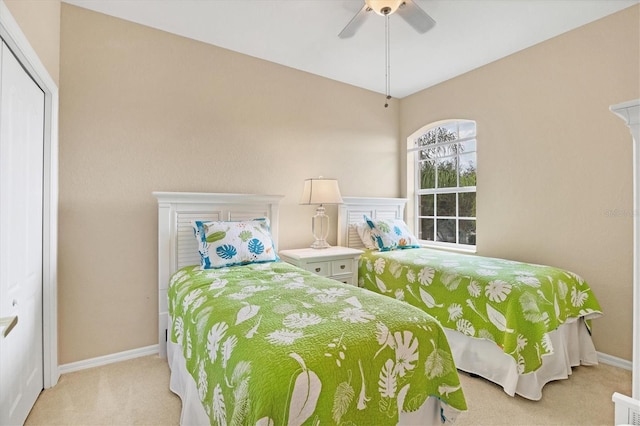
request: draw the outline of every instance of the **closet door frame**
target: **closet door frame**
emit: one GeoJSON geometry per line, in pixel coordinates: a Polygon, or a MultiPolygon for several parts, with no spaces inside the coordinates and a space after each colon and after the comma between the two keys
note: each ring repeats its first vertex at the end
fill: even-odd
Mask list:
{"type": "Polygon", "coordinates": [[[59,98],[58,87],[33,49],[4,2],[0,0],[0,36],[11,50],[25,69],[45,93],[43,188],[43,290],[43,356],[44,388],[50,388],[58,382],[59,376],[57,337],[57,231],[58,209],[58,106],[59,98]]]}

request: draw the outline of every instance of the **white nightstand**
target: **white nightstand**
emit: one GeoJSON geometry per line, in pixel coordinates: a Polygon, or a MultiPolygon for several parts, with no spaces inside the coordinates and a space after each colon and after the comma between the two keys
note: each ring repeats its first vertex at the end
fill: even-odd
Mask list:
{"type": "Polygon", "coordinates": [[[364,251],[345,247],[336,246],[323,249],[304,248],[300,249],[282,250],[278,254],[282,260],[318,275],[328,277],[352,285],[358,285],[357,270],[358,272],[358,259],[364,251]]]}

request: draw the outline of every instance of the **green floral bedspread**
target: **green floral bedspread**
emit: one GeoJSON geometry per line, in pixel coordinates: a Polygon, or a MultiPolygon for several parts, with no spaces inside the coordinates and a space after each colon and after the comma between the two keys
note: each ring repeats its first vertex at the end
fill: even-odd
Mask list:
{"type": "Polygon", "coordinates": [[[587,283],[579,276],[568,271],[552,267],[422,248],[384,252],[369,251],[360,258],[359,271],[359,285],[366,289],[405,301],[424,310],[439,320],[442,326],[473,337],[492,340],[516,360],[520,374],[534,371],[542,364],[542,356],[553,351],[552,345],[547,333],[554,330],[569,318],[583,317],[587,320],[601,316],[601,308],[587,283]]]}
{"type": "Polygon", "coordinates": [[[466,404],[452,356],[444,332],[436,320],[419,309],[359,288],[318,276],[283,262],[274,262],[203,271],[197,266],[184,267],[172,276],[169,289],[169,310],[172,318],[171,339],[182,347],[188,370],[196,382],[200,397],[213,425],[315,425],[320,424],[375,425],[396,424],[403,419],[403,412],[414,412],[431,395],[443,401],[442,419],[452,420],[459,411],[466,410],[466,404]]]}

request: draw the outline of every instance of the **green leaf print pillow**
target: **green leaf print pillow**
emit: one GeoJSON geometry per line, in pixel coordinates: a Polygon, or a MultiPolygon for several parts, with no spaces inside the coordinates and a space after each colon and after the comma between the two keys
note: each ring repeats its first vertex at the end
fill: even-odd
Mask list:
{"type": "Polygon", "coordinates": [[[365,221],[371,229],[371,237],[374,242],[381,251],[387,251],[397,249],[420,248],[419,241],[409,230],[405,222],[399,219],[384,219],[374,220],[364,214],[365,221]]]}
{"type": "Polygon", "coordinates": [[[195,236],[198,242],[198,248],[201,260],[200,264],[203,269],[212,269],[254,263],[274,262],[279,260],[271,236],[268,218],[260,218],[248,221],[193,221],[192,224],[195,236]]]}

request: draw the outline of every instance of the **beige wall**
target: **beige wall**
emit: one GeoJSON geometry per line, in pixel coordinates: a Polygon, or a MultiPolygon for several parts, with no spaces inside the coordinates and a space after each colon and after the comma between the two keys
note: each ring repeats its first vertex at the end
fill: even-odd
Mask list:
{"type": "MultiPolygon", "coordinates": [[[[310,222],[314,207],[298,205],[304,179],[320,175],[338,178],[343,195],[399,196],[398,105],[383,109],[382,95],[65,4],[62,5],[60,119],[59,340],[60,360],[62,364],[157,343],[157,208],[151,191],[187,191],[282,194],[280,248],[306,246],[312,242],[310,222]]],[[[335,223],[336,207],[329,209],[335,223]]],[[[329,241],[336,243],[335,229],[329,241]]]]}
{"type": "Polygon", "coordinates": [[[61,4],[60,0],[3,0],[45,67],[56,84],[59,85],[60,33],[60,14],[61,4]]]}
{"type": "Polygon", "coordinates": [[[422,125],[444,118],[459,117],[477,120],[479,142],[478,253],[566,267],[586,277],[601,301],[607,316],[594,322],[594,337],[598,351],[631,359],[631,147],[629,131],[608,110],[609,105],[639,97],[639,5],[399,101],[387,110],[380,107],[380,95],[94,13],[52,0],[4,0],[60,89],[60,167],[59,360],[61,364],[155,344],[157,307],[156,238],[156,207],[150,191],[262,192],[286,195],[282,205],[281,248],[309,244],[309,220],[314,208],[296,204],[305,178],[320,175],[338,177],[344,195],[371,196],[398,196],[405,187],[405,138],[422,125]]]}
{"type": "MultiPolygon", "coordinates": [[[[477,120],[478,137],[477,254],[564,267],[579,274],[591,285],[603,308],[605,316],[593,322],[596,350],[625,359],[631,360],[632,315],[632,145],[630,133],[623,121],[609,112],[608,106],[640,97],[640,5],[620,12],[401,100],[401,151],[406,150],[406,138],[425,124],[447,118],[463,118],[477,120]]],[[[407,157],[403,155],[401,168],[404,174],[407,157]]]]}

